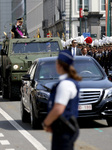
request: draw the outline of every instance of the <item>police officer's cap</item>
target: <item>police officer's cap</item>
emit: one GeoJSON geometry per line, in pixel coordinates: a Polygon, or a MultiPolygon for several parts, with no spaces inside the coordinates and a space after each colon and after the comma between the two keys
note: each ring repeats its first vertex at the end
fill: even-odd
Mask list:
{"type": "Polygon", "coordinates": [[[19,21],[23,22],[23,18],[18,18],[17,21],[19,21]]]}
{"type": "Polygon", "coordinates": [[[71,50],[64,50],[60,51],[58,56],[58,60],[60,60],[68,64],[68,65],[72,65],[74,60],[72,55],[70,51],[71,50]]]}

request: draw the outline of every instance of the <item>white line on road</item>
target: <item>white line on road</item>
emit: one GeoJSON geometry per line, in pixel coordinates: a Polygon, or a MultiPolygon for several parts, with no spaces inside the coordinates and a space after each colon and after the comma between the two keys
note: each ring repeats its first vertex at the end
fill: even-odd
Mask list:
{"type": "Polygon", "coordinates": [[[9,141],[7,140],[0,140],[1,145],[10,145],[9,141]]]}
{"type": "Polygon", "coordinates": [[[0,112],[6,119],[7,120],[22,134],[37,150],[47,150],[42,144],[33,137],[30,133],[25,130],[15,121],[14,120],[14,119],[7,114],[4,110],[0,108],[0,112]]]}
{"type": "Polygon", "coordinates": [[[0,137],[4,137],[5,136],[1,133],[0,132],[0,137]]]}

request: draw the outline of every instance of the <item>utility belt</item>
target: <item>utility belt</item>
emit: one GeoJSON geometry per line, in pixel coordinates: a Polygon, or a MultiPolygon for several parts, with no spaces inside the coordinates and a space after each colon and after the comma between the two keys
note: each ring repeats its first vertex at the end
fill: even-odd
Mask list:
{"type": "Polygon", "coordinates": [[[77,120],[74,116],[70,117],[70,118],[68,121],[65,117],[61,116],[57,119],[57,120],[53,122],[51,126],[54,133],[59,134],[66,133],[75,134],[79,133],[79,126],[77,120]]]}

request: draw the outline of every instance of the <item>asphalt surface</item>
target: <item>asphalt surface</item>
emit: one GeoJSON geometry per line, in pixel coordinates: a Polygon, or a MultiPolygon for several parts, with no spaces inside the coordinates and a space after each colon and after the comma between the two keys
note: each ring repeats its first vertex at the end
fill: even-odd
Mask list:
{"type": "MultiPolygon", "coordinates": [[[[51,144],[51,134],[46,132],[41,128],[37,130],[32,130],[30,123],[23,123],[21,122],[20,109],[20,101],[11,101],[4,99],[3,100],[1,96],[0,98],[0,150],[50,150],[51,144]]],[[[96,120],[92,121],[88,120],[81,120],[79,123],[80,129],[80,133],[79,137],[74,146],[76,150],[112,150],[112,127],[108,127],[106,121],[104,120],[96,120]]]]}

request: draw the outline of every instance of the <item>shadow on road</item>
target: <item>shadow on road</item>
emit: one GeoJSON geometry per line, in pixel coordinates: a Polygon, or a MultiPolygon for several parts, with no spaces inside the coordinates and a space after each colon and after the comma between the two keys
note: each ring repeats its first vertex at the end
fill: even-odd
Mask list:
{"type": "Polygon", "coordinates": [[[109,126],[104,122],[106,121],[103,120],[98,121],[100,120],[96,121],[98,120],[87,119],[80,119],[79,121],[78,119],[79,127],[82,128],[104,128],[109,126]]]}

